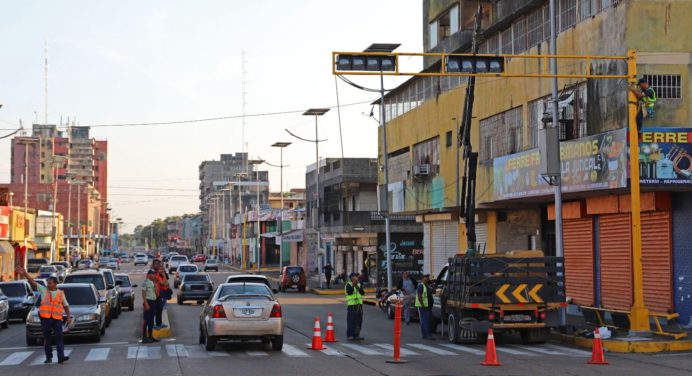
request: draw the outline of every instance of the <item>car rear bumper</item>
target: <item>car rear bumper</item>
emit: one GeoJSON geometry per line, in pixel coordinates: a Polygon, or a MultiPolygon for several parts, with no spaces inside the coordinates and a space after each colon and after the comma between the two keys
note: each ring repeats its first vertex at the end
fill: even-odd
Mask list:
{"type": "Polygon", "coordinates": [[[194,290],[190,291],[179,292],[177,296],[183,300],[206,300],[210,298],[212,293],[212,291],[200,291],[194,290]]]}
{"type": "MultiPolygon", "coordinates": [[[[100,332],[100,321],[89,321],[87,322],[83,322],[75,323],[70,327],[69,331],[63,333],[63,337],[77,337],[92,336],[100,332]]],[[[26,332],[28,337],[35,338],[43,338],[41,327],[41,323],[27,323],[26,328],[26,332]]]]}
{"type": "Polygon", "coordinates": [[[266,320],[258,320],[254,321],[246,320],[210,319],[207,324],[207,331],[208,335],[218,337],[226,337],[230,339],[239,338],[253,338],[269,336],[276,336],[283,335],[283,321],[279,318],[270,318],[266,320]]]}

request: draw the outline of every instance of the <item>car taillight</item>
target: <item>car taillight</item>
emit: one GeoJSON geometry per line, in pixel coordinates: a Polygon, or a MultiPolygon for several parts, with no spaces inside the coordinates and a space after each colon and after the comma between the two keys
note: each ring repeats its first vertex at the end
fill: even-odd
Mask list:
{"type": "Polygon", "coordinates": [[[503,309],[500,309],[500,317],[501,321],[503,319],[505,314],[503,309]]]}
{"type": "Polygon", "coordinates": [[[223,306],[223,305],[218,304],[220,305],[216,305],[213,307],[212,318],[226,318],[226,315],[223,306]]]}
{"type": "Polygon", "coordinates": [[[535,309],[534,314],[534,315],[537,319],[539,317],[539,313],[538,309],[535,309]]]}
{"type": "Polygon", "coordinates": [[[490,321],[494,321],[495,319],[495,314],[491,312],[488,316],[490,321]]]}
{"type": "Polygon", "coordinates": [[[270,317],[279,318],[283,317],[282,316],[282,312],[281,307],[279,304],[274,304],[274,305],[271,312],[270,317]]]}
{"type": "Polygon", "coordinates": [[[541,312],[540,314],[540,318],[544,320],[546,318],[546,314],[545,312],[541,312]]]}

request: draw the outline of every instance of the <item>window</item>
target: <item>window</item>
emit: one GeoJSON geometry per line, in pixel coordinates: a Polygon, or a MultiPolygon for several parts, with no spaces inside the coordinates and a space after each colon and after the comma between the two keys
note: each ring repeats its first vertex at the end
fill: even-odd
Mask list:
{"type": "Polygon", "coordinates": [[[487,53],[492,54],[498,54],[500,46],[499,47],[500,38],[499,34],[495,34],[490,37],[486,40],[487,46],[487,53]]]}
{"type": "Polygon", "coordinates": [[[522,119],[523,115],[523,108],[520,106],[481,120],[480,123],[481,143],[485,146],[480,152],[480,157],[481,161],[489,161],[493,158],[518,152],[522,148],[523,138],[523,123],[522,119]]]}
{"type": "Polygon", "coordinates": [[[512,43],[512,29],[511,27],[501,32],[501,40],[502,46],[501,53],[504,54],[513,54],[512,43]]]}
{"type": "Polygon", "coordinates": [[[526,18],[521,18],[512,24],[513,34],[513,48],[515,54],[519,54],[526,51],[527,46],[526,37],[526,18]]]}
{"type": "Polygon", "coordinates": [[[613,0],[594,0],[598,2],[598,11],[600,12],[605,10],[612,5],[613,5],[613,0]]]}
{"type": "Polygon", "coordinates": [[[447,131],[446,134],[446,147],[451,147],[453,142],[453,132],[451,131],[447,131]]]}
{"type": "Polygon", "coordinates": [[[437,20],[429,24],[429,48],[431,49],[437,46],[438,40],[438,22],[437,20]]]}
{"type": "Polygon", "coordinates": [[[542,126],[542,119],[546,109],[546,104],[550,97],[545,97],[540,99],[535,100],[528,103],[528,138],[525,147],[528,149],[533,148],[538,146],[538,131],[542,126]]]}
{"type": "Polygon", "coordinates": [[[656,93],[657,98],[664,99],[681,99],[681,79],[680,75],[643,75],[647,80],[656,93]]]}
{"type": "Polygon", "coordinates": [[[452,34],[456,33],[459,29],[459,5],[456,5],[451,8],[449,12],[450,24],[450,34],[452,34]]]}
{"type": "Polygon", "coordinates": [[[579,21],[582,21],[588,18],[589,18],[594,14],[594,10],[592,6],[596,0],[579,0],[579,21]]]}
{"type": "Polygon", "coordinates": [[[560,31],[566,30],[576,24],[576,0],[560,0],[559,3],[560,27],[560,31]]]}
{"type": "Polygon", "coordinates": [[[537,45],[543,41],[543,9],[538,9],[527,16],[527,40],[528,48],[530,48],[537,45]]]}

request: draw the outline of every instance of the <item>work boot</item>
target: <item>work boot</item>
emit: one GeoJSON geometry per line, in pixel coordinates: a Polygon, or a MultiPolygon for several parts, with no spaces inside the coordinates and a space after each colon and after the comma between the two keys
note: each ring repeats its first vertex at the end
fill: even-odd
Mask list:
{"type": "Polygon", "coordinates": [[[52,358],[46,358],[43,363],[45,364],[49,364],[52,363],[52,358]]]}
{"type": "Polygon", "coordinates": [[[142,341],[143,344],[148,344],[153,343],[153,342],[152,338],[146,337],[147,338],[143,338],[142,341]]]}
{"type": "Polygon", "coordinates": [[[69,356],[66,356],[64,357],[57,362],[60,364],[61,364],[69,360],[69,356]]]}

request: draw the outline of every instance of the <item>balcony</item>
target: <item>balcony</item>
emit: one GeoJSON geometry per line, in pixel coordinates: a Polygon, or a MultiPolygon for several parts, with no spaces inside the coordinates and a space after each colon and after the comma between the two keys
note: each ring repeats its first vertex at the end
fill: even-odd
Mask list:
{"type": "MultiPolygon", "coordinates": [[[[385,218],[383,214],[384,213],[367,211],[353,211],[349,212],[328,212],[323,214],[322,226],[352,226],[373,225],[384,224],[385,218]]],[[[393,214],[389,216],[391,222],[415,222],[415,216],[393,214]]]]}

